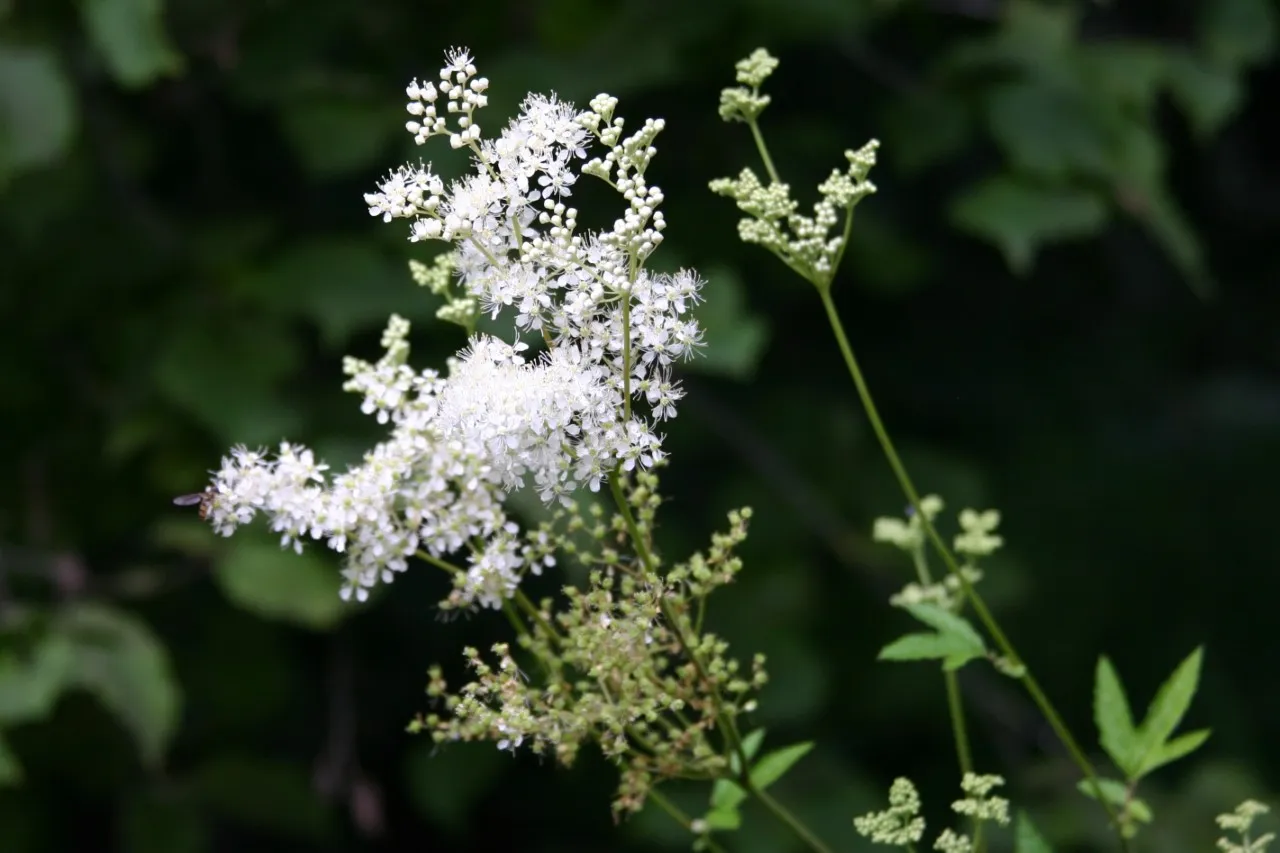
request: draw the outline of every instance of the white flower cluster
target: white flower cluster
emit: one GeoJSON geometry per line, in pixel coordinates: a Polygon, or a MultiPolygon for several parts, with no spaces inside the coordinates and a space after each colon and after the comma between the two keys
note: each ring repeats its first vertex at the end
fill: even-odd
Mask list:
{"type": "Polygon", "coordinates": [[[532,95],[498,139],[483,140],[475,112],[485,106],[487,86],[464,51],[451,51],[437,84],[413,82],[408,88],[409,131],[419,143],[438,135],[473,153],[474,173],[448,186],[426,165],[400,167],[364,198],[375,217],[410,219],[410,241],[438,240],[450,243],[461,299],[474,300],[494,316],[513,308],[516,332],[532,332],[548,351],[526,357],[527,345],[476,335],[452,363],[449,376],[408,368],[407,321],[392,317],[382,343],[387,353],[375,365],[348,358],[346,388],[364,396],[363,411],[392,426],[391,437],[366,454],[363,464],[329,480],[309,450],[285,443],[274,459],[238,447],[216,475],[209,517],[224,536],[264,512],[284,543],[299,549],[308,536],[346,554],[343,594],[363,600],[378,581],[388,582],[418,552],[437,558],[467,548],[471,565],[456,577],[451,603],[499,607],[523,576],[553,562],[546,549],[524,541],[501,505],[508,493],[530,484],[549,502],[585,484],[595,491],[612,471],[649,467],[663,455],[653,422],[674,417],[681,390],[671,379],[671,366],[701,346],[701,330],[691,316],[702,283],[692,272],[653,276],[642,265],[663,239],[662,192],[644,179],[663,122],[650,120],[627,138],[613,98],[598,95],[584,113],[553,97],[532,95]],[[600,177],[621,195],[627,207],[608,232],[577,234],[578,212],[564,203],[580,175],[600,177]],[[587,161],[587,146],[602,143],[606,156],[587,161]],[[648,417],[632,409],[640,400],[648,404],[648,417]]]}

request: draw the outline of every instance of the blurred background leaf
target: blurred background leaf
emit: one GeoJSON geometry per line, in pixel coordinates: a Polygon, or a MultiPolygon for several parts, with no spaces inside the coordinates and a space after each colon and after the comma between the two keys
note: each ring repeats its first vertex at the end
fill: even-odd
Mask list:
{"type": "MultiPolygon", "coordinates": [[[[695,268],[706,280],[707,353],[679,373],[689,392],[668,432],[661,551],[678,559],[703,546],[736,505],[755,508],[741,580],[712,600],[708,620],[744,658],[765,651],[773,675],[753,724],[769,726],[770,744],[818,743],[775,790],[842,849],[860,850],[849,818],[881,805],[889,781],[910,774],[923,789],[931,825],[942,827],[956,782],[942,683],[928,667],[876,665],[875,653],[904,629],[885,601],[911,574],[897,553],[869,543],[871,520],[903,509],[809,288],[736,236],[736,211],[706,183],[758,162],[750,137],[714,114],[734,61],[763,45],[781,58],[763,125],[774,159],[805,208],[844,150],[880,138],[879,193],[861,206],[835,293],[864,369],[919,487],[946,496],[945,536],[962,506],[1002,508],[1008,549],[988,569],[990,599],[1076,731],[1090,734],[1093,661],[1105,651],[1135,697],[1152,695],[1180,651],[1207,642],[1202,688],[1185,725],[1215,731],[1198,755],[1161,771],[1141,793],[1158,817],[1143,850],[1179,853],[1213,846],[1213,815],[1278,787],[1280,690],[1266,675],[1280,648],[1270,624],[1278,582],[1271,479],[1280,468],[1280,183],[1276,6],[1269,0],[1151,3],[1032,0],[807,0],[803,3],[562,0],[428,6],[413,2],[77,0],[75,4],[0,2],[0,449],[0,846],[7,853],[115,848],[128,851],[518,849],[524,850],[687,849],[689,837],[658,813],[615,827],[607,810],[613,770],[589,753],[570,772],[486,746],[436,747],[403,731],[414,714],[435,710],[424,693],[426,665],[439,660],[457,683],[462,650],[506,636],[500,615],[438,618],[449,579],[418,565],[361,608],[337,600],[337,558],[315,543],[299,558],[266,533],[223,541],[170,499],[200,489],[229,446],[307,442],[341,471],[384,433],[341,388],[343,355],[372,359],[391,310],[413,320],[414,365],[442,367],[462,336],[432,320],[439,301],[411,282],[405,262],[434,254],[369,215],[362,196],[392,167],[420,156],[455,177],[467,161],[444,146],[417,148],[403,129],[405,84],[435,75],[444,48],[469,45],[493,87],[483,129],[497,132],[530,89],[584,102],[602,90],[619,97],[629,127],[651,116],[667,120],[650,178],[666,195],[661,269],[695,268]]],[[[1106,832],[1028,701],[1006,680],[962,672],[978,761],[1007,775],[1013,798],[1056,849],[1095,849],[1106,832]]],[[[749,806],[732,850],[794,850],[786,834],[749,806]]],[[[581,181],[573,199],[594,228],[618,215],[610,194],[581,181]]],[[[707,790],[676,787],[671,796],[692,815],[707,810],[707,790]]],[[[541,511],[523,494],[514,504],[531,519],[541,511]]],[[[573,569],[532,591],[550,596],[573,569]]]]}

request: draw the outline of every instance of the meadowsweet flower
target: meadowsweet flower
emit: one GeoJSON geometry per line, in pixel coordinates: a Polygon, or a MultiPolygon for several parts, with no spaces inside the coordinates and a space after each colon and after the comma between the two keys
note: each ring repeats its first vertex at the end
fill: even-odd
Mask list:
{"type": "Polygon", "coordinates": [[[1218,815],[1216,820],[1220,828],[1238,835],[1238,840],[1233,840],[1223,837],[1218,839],[1217,847],[1225,853],[1264,853],[1274,841],[1276,837],[1275,833],[1265,833],[1255,838],[1252,834],[1252,826],[1255,819],[1259,816],[1269,812],[1269,807],[1255,800],[1246,800],[1231,813],[1218,815]]]}
{"type": "Polygon", "coordinates": [[[955,538],[954,547],[957,552],[973,557],[989,556],[1003,545],[1003,537],[993,534],[1000,521],[1000,513],[996,510],[987,510],[980,513],[971,509],[965,509],[960,512],[959,522],[964,533],[955,538]]]}
{"type": "Polygon", "coordinates": [[[980,775],[969,772],[964,775],[961,785],[966,797],[952,803],[952,809],[960,814],[970,816],[980,821],[993,821],[1003,826],[1009,823],[1009,803],[1007,799],[995,796],[989,796],[991,791],[1004,784],[1004,779],[997,775],[980,775]]]}
{"type": "Polygon", "coordinates": [[[447,299],[440,315],[472,331],[478,313],[510,313],[515,331],[547,345],[539,354],[522,341],[472,335],[445,374],[409,367],[408,321],[392,316],[382,340],[384,355],[375,363],[347,358],[345,389],[361,395],[361,409],[391,431],[357,466],[332,477],[306,448],[284,442],[274,456],[236,447],[215,475],[210,520],[224,536],[263,513],[284,544],[300,550],[308,537],[344,554],[342,594],[364,600],[373,586],[390,581],[416,556],[439,560],[460,550],[469,554],[444,605],[500,607],[525,577],[555,563],[536,533],[523,533],[502,507],[509,493],[530,486],[545,502],[564,501],[577,488],[599,489],[615,470],[644,471],[665,458],[656,424],[674,417],[683,392],[670,371],[702,345],[702,331],[692,316],[703,283],[694,273],[654,274],[642,265],[662,241],[664,194],[645,177],[663,121],[647,120],[628,136],[615,99],[601,94],[583,111],[553,96],[530,94],[518,114],[496,137],[485,138],[478,119],[490,88],[466,50],[448,51],[436,82],[414,80],[406,87],[408,131],[419,145],[438,136],[471,155],[474,170],[448,183],[427,163],[407,164],[390,172],[364,199],[370,214],[386,221],[407,220],[409,241],[449,244],[433,266],[413,265],[413,278],[447,299]],[[623,207],[608,231],[579,233],[577,210],[567,205],[582,175],[603,178],[619,195],[623,207]],[[588,159],[596,144],[605,152],[588,159]]]}
{"type": "Polygon", "coordinates": [[[900,777],[892,783],[889,793],[889,808],[885,811],[869,813],[854,819],[855,828],[858,833],[876,843],[905,847],[916,843],[924,836],[925,819],[919,816],[921,803],[917,790],[910,780],[900,777]]]}
{"type": "MultiPolygon", "coordinates": [[[[854,209],[861,200],[877,190],[868,177],[875,164],[879,141],[871,140],[857,150],[845,150],[844,156],[848,164],[845,170],[836,169],[818,186],[819,200],[814,204],[812,215],[801,214],[788,184],[772,179],[767,185],[749,168],[743,169],[736,178],[719,178],[709,184],[713,192],[731,198],[746,216],[738,222],[739,237],[743,242],[757,244],[776,255],[801,276],[820,288],[828,288],[847,243],[848,228],[854,209]]],[[[744,121],[754,128],[760,115],[770,102],[758,89],[777,66],[777,60],[761,49],[736,65],[737,81],[748,86],[727,88],[722,91],[719,112],[724,121],[744,121]]]]}
{"type": "Polygon", "coordinates": [[[935,841],[933,849],[947,853],[973,853],[973,843],[967,835],[956,832],[949,828],[943,830],[935,841]]]}

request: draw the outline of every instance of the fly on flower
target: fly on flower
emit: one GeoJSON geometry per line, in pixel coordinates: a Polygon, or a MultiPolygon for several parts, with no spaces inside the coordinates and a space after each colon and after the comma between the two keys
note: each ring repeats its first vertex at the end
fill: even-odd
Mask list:
{"type": "Polygon", "coordinates": [[[202,492],[182,495],[174,498],[173,503],[179,506],[199,506],[199,517],[201,521],[207,520],[208,514],[211,508],[213,496],[213,488],[207,488],[202,492]]]}

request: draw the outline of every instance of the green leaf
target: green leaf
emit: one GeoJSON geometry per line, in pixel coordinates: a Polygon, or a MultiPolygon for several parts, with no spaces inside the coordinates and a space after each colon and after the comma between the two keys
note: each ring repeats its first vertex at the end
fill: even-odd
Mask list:
{"type": "Polygon", "coordinates": [[[1077,45],[1075,49],[1079,52],[1079,64],[1089,89],[1099,98],[1111,102],[1135,115],[1145,116],[1155,103],[1161,87],[1165,82],[1169,59],[1174,52],[1166,46],[1155,43],[1132,40],[1109,39],[1077,45]]]}
{"type": "MultiPolygon", "coordinates": [[[[969,143],[973,133],[973,121],[962,100],[931,88],[920,92],[907,93],[890,101],[884,118],[886,142],[886,150],[894,151],[894,163],[908,174],[914,174],[928,167],[954,157],[969,143]],[[920,127],[929,127],[929,133],[920,133],[920,127]]],[[[854,227],[855,234],[861,228],[860,224],[854,227]]]]}
{"type": "Polygon", "coordinates": [[[1167,79],[1170,96],[1187,117],[1196,135],[1204,142],[1220,129],[1222,125],[1238,111],[1243,102],[1245,92],[1241,77],[1229,68],[1203,61],[1197,57],[1183,53],[1174,53],[1168,58],[1167,79]]]}
{"type": "Polygon", "coordinates": [[[770,331],[767,319],[751,312],[745,298],[745,285],[735,271],[727,267],[709,267],[702,294],[704,300],[694,313],[705,330],[706,345],[688,366],[690,370],[745,381],[752,376],[768,342],[770,331]]]}
{"type": "Polygon", "coordinates": [[[762,728],[757,728],[742,738],[742,750],[748,759],[754,758],[762,745],[766,734],[766,729],[762,728]]]}
{"type": "Polygon", "coordinates": [[[1112,186],[1125,187],[1134,185],[1143,186],[1161,186],[1166,171],[1167,153],[1164,141],[1153,125],[1127,116],[1114,116],[1109,126],[1110,156],[1107,171],[1103,174],[1112,186]]]}
{"type": "Polygon", "coordinates": [[[97,604],[77,604],[60,611],[51,629],[66,637],[74,647],[70,680],[94,695],[130,732],[138,743],[143,761],[150,766],[158,764],[176,729],[179,714],[180,696],[164,645],[142,621],[120,610],[97,604]]]}
{"type": "Polygon", "coordinates": [[[972,657],[982,656],[982,651],[975,652],[972,646],[954,635],[945,635],[934,633],[916,633],[903,636],[881,649],[878,656],[879,660],[904,661],[941,659],[968,654],[972,657]]]}
{"type": "Polygon", "coordinates": [[[228,599],[237,605],[262,617],[320,630],[329,629],[338,623],[347,609],[339,595],[340,577],[337,568],[310,549],[300,555],[260,540],[246,538],[237,541],[215,565],[215,578],[228,599]]]}
{"type": "Polygon", "coordinates": [[[17,173],[53,163],[63,157],[72,142],[78,119],[73,90],[52,48],[0,44],[0,186],[17,173]]]}
{"type": "Polygon", "coordinates": [[[1172,762],[1188,754],[1198,748],[1207,740],[1211,733],[1207,728],[1182,735],[1164,744],[1153,754],[1147,757],[1139,769],[1138,775],[1145,775],[1159,767],[1172,762]]]}
{"type": "Polygon", "coordinates": [[[278,442],[281,437],[296,432],[301,420],[295,407],[284,404],[278,386],[300,366],[302,356],[298,341],[281,324],[258,317],[244,317],[228,327],[212,323],[189,325],[174,330],[171,338],[157,349],[154,378],[160,393],[227,442],[241,442],[250,445],[278,442]]]}
{"type": "Polygon", "coordinates": [[[371,329],[383,329],[390,313],[397,312],[411,320],[431,319],[440,302],[414,283],[403,260],[394,260],[369,242],[350,238],[327,238],[296,243],[235,281],[233,288],[236,293],[284,317],[305,317],[316,323],[327,347],[334,348],[344,345],[355,332],[371,329]]]}
{"type": "Polygon", "coordinates": [[[195,772],[190,781],[192,790],[200,801],[221,816],[248,826],[274,830],[292,837],[320,841],[329,830],[329,811],[319,797],[308,770],[296,764],[252,755],[224,755],[210,761],[195,772]]]}
{"type": "Polygon", "coordinates": [[[1039,831],[1028,814],[1023,811],[1018,811],[1015,829],[1015,853],[1053,853],[1052,848],[1039,831]]]}
{"type": "Polygon", "coordinates": [[[1096,194],[1083,189],[1055,188],[1033,185],[1008,176],[999,176],[982,182],[955,199],[950,208],[950,218],[957,227],[995,244],[1002,252],[1011,270],[1021,276],[1029,271],[1035,253],[1041,244],[1094,235],[1101,230],[1108,217],[1107,204],[1096,194]]]}
{"type": "Polygon", "coordinates": [[[941,634],[956,637],[974,648],[985,651],[985,644],[981,636],[966,619],[934,604],[907,604],[903,608],[919,621],[934,628],[941,634]]]}
{"type": "Polygon", "coordinates": [[[1217,288],[1205,265],[1203,250],[1197,235],[1164,185],[1153,184],[1143,187],[1135,205],[1129,205],[1129,212],[1144,225],[1152,236],[1187,280],[1188,285],[1196,295],[1203,299],[1210,297],[1217,288]]]}
{"type": "Polygon", "coordinates": [[[722,778],[717,780],[713,786],[710,802],[714,810],[721,811],[732,811],[747,798],[748,794],[744,788],[731,780],[722,778]]]}
{"type": "Polygon", "coordinates": [[[0,788],[19,785],[23,779],[23,773],[22,768],[0,730],[0,788]]]}
{"type": "Polygon", "coordinates": [[[320,178],[367,170],[368,166],[383,155],[392,139],[403,132],[403,124],[388,120],[386,105],[375,98],[344,96],[328,91],[321,97],[288,99],[281,106],[281,126],[308,171],[320,178]]]}
{"type": "Polygon", "coordinates": [[[1076,47],[1079,27],[1080,10],[1068,4],[1057,5],[1031,2],[1012,2],[1004,11],[1002,28],[999,38],[1008,45],[1016,45],[1028,56],[1042,61],[1060,54],[1068,53],[1076,47]]]}
{"type": "Polygon", "coordinates": [[[707,812],[703,817],[709,830],[718,831],[732,831],[738,829],[741,824],[741,814],[736,808],[726,807],[724,808],[717,808],[707,812]]]}
{"type": "MultiPolygon", "coordinates": [[[[742,750],[748,761],[754,758],[761,746],[766,734],[766,729],[762,727],[754,730],[742,738],[742,750]]],[[[743,769],[738,752],[733,750],[730,755],[730,769],[734,775],[742,774],[743,769]]]]}
{"type": "Polygon", "coordinates": [[[1144,767],[1149,758],[1160,750],[1176,729],[1188,709],[1197,689],[1203,655],[1203,647],[1198,647],[1179,666],[1160,688],[1148,709],[1147,714],[1139,730],[1138,754],[1144,767]]]}
{"type": "Polygon", "coordinates": [[[488,743],[457,743],[441,748],[433,743],[421,741],[411,746],[406,763],[407,790],[412,803],[421,815],[455,832],[464,832],[473,808],[492,787],[494,781],[509,764],[507,757],[488,743]]]}
{"type": "Polygon", "coordinates": [[[74,648],[66,637],[53,633],[47,633],[39,638],[29,656],[21,657],[13,651],[0,655],[0,726],[19,724],[43,719],[48,715],[65,688],[69,686],[73,674],[74,648]]]}
{"type": "Polygon", "coordinates": [[[990,133],[1015,169],[1041,179],[1060,181],[1080,173],[1097,175],[1110,172],[1111,146],[1098,104],[1090,102],[1088,93],[1080,91],[1078,86],[1048,85],[1033,80],[994,86],[987,95],[986,112],[990,133]]]}
{"type": "Polygon", "coordinates": [[[180,71],[183,67],[182,56],[174,50],[164,30],[162,0],[80,0],[81,15],[90,39],[101,54],[116,81],[127,87],[140,88],[160,77],[180,71]]]}
{"type": "Polygon", "coordinates": [[[1094,694],[1094,717],[1100,736],[1100,744],[1115,763],[1131,779],[1136,771],[1135,756],[1138,745],[1138,732],[1134,725],[1130,708],[1121,681],[1113,666],[1105,656],[1100,656],[1096,668],[1094,694]]]}
{"type": "Polygon", "coordinates": [[[1141,798],[1134,797],[1128,801],[1126,812],[1127,815],[1149,825],[1153,820],[1154,815],[1149,805],[1141,798]]]}
{"type": "MultiPolygon", "coordinates": [[[[1128,797],[1128,789],[1124,782],[1108,778],[1101,778],[1097,780],[1102,792],[1102,799],[1109,804],[1118,808],[1123,807],[1128,797]]],[[[1087,779],[1082,779],[1076,784],[1079,791],[1091,799],[1098,800],[1095,792],[1093,783],[1087,779]]]]}
{"type": "MultiPolygon", "coordinates": [[[[1134,796],[1126,784],[1116,780],[1104,778],[1099,780],[1104,800],[1119,811],[1122,824],[1130,823],[1131,819],[1150,824],[1153,817],[1150,807],[1145,801],[1134,796]]],[[[1082,779],[1076,784],[1082,794],[1097,801],[1091,781],[1082,779]]],[[[1126,837],[1132,837],[1134,829],[1130,827],[1126,831],[1126,837]]]]}
{"type": "Polygon", "coordinates": [[[768,787],[784,775],[790,768],[813,748],[814,743],[810,741],[796,744],[776,750],[767,754],[754,765],[750,774],[751,782],[758,788],[762,790],[768,787]]]}
{"type": "Polygon", "coordinates": [[[1277,32],[1280,22],[1273,0],[1215,0],[1201,5],[1200,39],[1207,54],[1213,61],[1229,66],[1236,66],[1265,62],[1275,52],[1277,32]]]}

